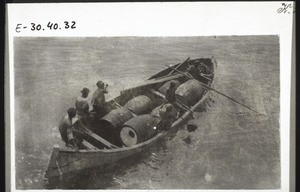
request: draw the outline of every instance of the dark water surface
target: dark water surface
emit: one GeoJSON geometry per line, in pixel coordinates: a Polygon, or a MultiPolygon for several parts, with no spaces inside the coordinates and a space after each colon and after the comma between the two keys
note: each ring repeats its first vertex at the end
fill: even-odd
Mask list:
{"type": "Polygon", "coordinates": [[[215,102],[208,106],[206,111],[199,113],[195,113],[198,129],[193,133],[188,133],[184,125],[172,140],[167,140],[162,146],[136,159],[134,163],[123,163],[110,173],[102,174],[95,172],[78,177],[78,181],[70,184],[69,188],[110,189],[275,189],[280,188],[280,149],[279,114],[279,38],[275,36],[234,36],[230,37],[191,37],[145,38],[141,37],[89,38],[15,38],[14,42],[15,58],[15,99],[16,189],[38,189],[43,188],[43,176],[48,164],[53,144],[65,145],[61,141],[57,126],[60,120],[68,108],[73,106],[83,87],[88,87],[93,93],[96,88],[95,83],[101,79],[109,84],[109,90],[108,99],[118,95],[120,91],[139,83],[152,75],[165,68],[164,64],[174,64],[182,61],[189,57],[194,58],[215,56],[218,62],[218,66],[216,71],[214,88],[258,110],[267,116],[260,116],[225,98],[216,94],[211,95],[215,102]]]}

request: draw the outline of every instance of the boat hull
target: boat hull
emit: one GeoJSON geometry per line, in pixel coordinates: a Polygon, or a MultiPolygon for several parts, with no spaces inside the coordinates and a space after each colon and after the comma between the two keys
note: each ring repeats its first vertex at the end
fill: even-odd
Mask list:
{"type": "MultiPolygon", "coordinates": [[[[86,149],[77,151],[69,149],[62,149],[58,147],[54,147],[51,156],[48,168],[45,174],[45,177],[48,183],[50,179],[65,178],[71,177],[83,171],[88,170],[96,170],[101,172],[105,172],[114,166],[114,164],[122,161],[127,158],[131,158],[134,156],[142,154],[153,147],[155,147],[165,140],[166,137],[174,136],[178,130],[179,126],[184,123],[192,117],[192,113],[203,104],[205,100],[209,97],[209,90],[205,90],[205,91],[201,98],[188,110],[175,121],[169,131],[164,131],[160,132],[152,138],[144,142],[128,147],[124,147],[109,149],[104,149],[88,150],[86,149]]],[[[170,76],[166,78],[171,80],[177,78],[172,78],[175,76],[179,78],[183,78],[181,74],[174,74],[174,76],[170,76]]],[[[207,82],[207,86],[212,86],[213,81],[212,81],[208,83],[207,82]]],[[[131,90],[126,91],[138,90],[140,87],[136,87],[131,90]]],[[[149,88],[148,86],[152,84],[146,83],[147,90],[149,88]]],[[[160,77],[159,83],[163,83],[166,81],[162,81],[160,77]]],[[[169,71],[165,71],[164,69],[164,74],[171,72],[169,71]]],[[[214,62],[211,70],[214,70],[214,62]]],[[[176,66],[182,67],[181,63],[176,66]]],[[[149,79],[150,82],[154,81],[153,79],[149,79]]]]}

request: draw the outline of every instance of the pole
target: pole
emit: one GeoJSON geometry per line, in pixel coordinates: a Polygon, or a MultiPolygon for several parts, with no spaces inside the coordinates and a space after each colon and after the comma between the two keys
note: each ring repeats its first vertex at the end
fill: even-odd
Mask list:
{"type": "MultiPolygon", "coordinates": [[[[189,56],[187,59],[175,67],[175,69],[177,69],[186,62],[187,62],[191,59],[190,58],[189,56]]],[[[171,75],[175,70],[174,69],[167,75],[171,75]]]]}

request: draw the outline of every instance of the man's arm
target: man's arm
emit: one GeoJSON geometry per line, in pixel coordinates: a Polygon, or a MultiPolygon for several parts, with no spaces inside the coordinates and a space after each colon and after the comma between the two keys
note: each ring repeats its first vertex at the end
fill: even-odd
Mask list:
{"type": "Polygon", "coordinates": [[[104,89],[104,93],[108,93],[107,87],[108,89],[108,84],[106,84],[104,89]]]}

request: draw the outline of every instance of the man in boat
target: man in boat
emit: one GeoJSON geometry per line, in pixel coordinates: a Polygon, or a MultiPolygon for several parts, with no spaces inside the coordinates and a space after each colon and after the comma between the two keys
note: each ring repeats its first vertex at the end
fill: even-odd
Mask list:
{"type": "Polygon", "coordinates": [[[196,67],[196,63],[190,64],[189,62],[188,69],[188,73],[193,77],[197,79],[198,79],[200,75],[200,71],[198,67],[196,67]]]}
{"type": "Polygon", "coordinates": [[[58,127],[59,127],[59,131],[61,135],[62,139],[66,144],[66,146],[76,148],[74,149],[78,149],[75,138],[74,139],[73,132],[73,127],[72,120],[76,115],[76,109],[74,108],[69,108],[67,111],[67,113],[61,120],[58,127]]]}
{"type": "Polygon", "coordinates": [[[93,97],[91,102],[93,107],[93,111],[95,111],[97,115],[97,116],[101,117],[105,115],[106,113],[105,104],[105,94],[108,93],[107,89],[108,85],[101,81],[98,81],[96,84],[98,88],[95,92],[94,91],[93,97]]]}
{"type": "Polygon", "coordinates": [[[202,82],[211,81],[211,77],[212,75],[211,71],[208,70],[206,65],[198,60],[196,60],[195,63],[189,65],[188,72],[191,76],[201,81],[202,82]]]}
{"type": "Polygon", "coordinates": [[[177,112],[173,105],[169,103],[162,105],[159,109],[159,115],[161,120],[160,121],[157,125],[157,129],[160,130],[168,130],[170,129],[172,124],[176,118],[177,116],[177,112]]]}
{"type": "Polygon", "coordinates": [[[165,98],[167,103],[172,103],[173,105],[176,101],[175,93],[176,89],[176,84],[173,82],[171,82],[169,87],[166,91],[166,93],[165,98]]]}
{"type": "Polygon", "coordinates": [[[208,65],[206,65],[202,62],[200,62],[199,67],[200,72],[202,77],[209,78],[207,79],[212,79],[213,77],[213,72],[206,66],[208,65]]]}
{"type": "Polygon", "coordinates": [[[77,98],[75,105],[77,112],[78,118],[81,119],[85,119],[89,114],[89,106],[87,98],[89,94],[90,90],[86,87],[81,90],[82,95],[81,96],[77,98]]]}
{"type": "Polygon", "coordinates": [[[164,104],[168,104],[168,103],[173,105],[173,107],[175,107],[178,111],[180,113],[184,112],[186,109],[182,107],[182,103],[180,101],[176,100],[175,92],[176,90],[176,84],[173,82],[171,82],[169,87],[166,91],[165,97],[165,101],[164,104]]]}

